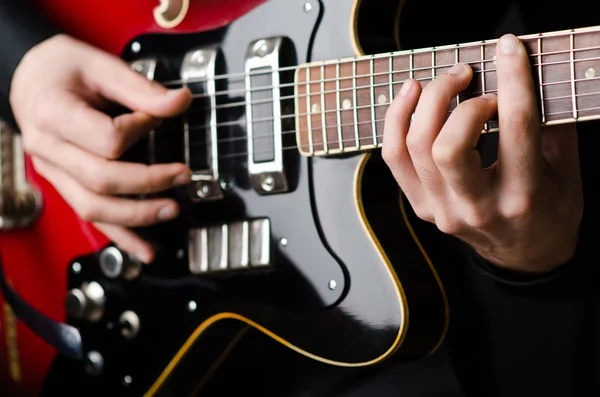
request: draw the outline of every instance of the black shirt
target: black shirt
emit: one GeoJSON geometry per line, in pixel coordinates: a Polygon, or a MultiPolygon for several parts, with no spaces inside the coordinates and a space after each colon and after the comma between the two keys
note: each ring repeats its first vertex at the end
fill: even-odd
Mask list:
{"type": "MultiPolygon", "coordinates": [[[[578,250],[573,259],[553,273],[535,277],[501,271],[477,257],[469,248],[451,238],[443,239],[456,253],[455,259],[436,263],[448,290],[452,313],[449,335],[443,347],[430,358],[416,363],[398,364],[393,359],[372,368],[356,369],[335,368],[308,360],[272,342],[258,333],[250,333],[215,375],[215,382],[205,390],[206,395],[232,395],[239,392],[278,396],[383,396],[416,397],[503,396],[510,397],[595,396],[600,392],[599,371],[600,357],[598,327],[600,319],[600,303],[597,288],[599,271],[593,248],[594,223],[600,218],[595,204],[600,202],[594,183],[599,180],[595,162],[595,145],[600,141],[596,136],[600,128],[596,122],[578,124],[585,197],[585,208],[578,250]],[[245,382],[217,382],[238,377],[242,370],[245,382]],[[267,360],[265,351],[272,355],[267,360]]],[[[420,23],[400,23],[403,48],[417,48],[495,38],[504,33],[523,34],[590,26],[599,22],[598,6],[588,2],[563,2],[560,8],[552,7],[547,2],[531,1],[487,3],[470,0],[458,2],[407,0],[404,7],[404,21],[420,21],[420,23]]],[[[0,0],[0,97],[4,97],[0,111],[5,118],[9,113],[6,100],[10,87],[10,78],[19,61],[29,48],[57,32],[24,1],[0,0]]],[[[489,147],[493,155],[494,141],[482,144],[489,147]]]]}

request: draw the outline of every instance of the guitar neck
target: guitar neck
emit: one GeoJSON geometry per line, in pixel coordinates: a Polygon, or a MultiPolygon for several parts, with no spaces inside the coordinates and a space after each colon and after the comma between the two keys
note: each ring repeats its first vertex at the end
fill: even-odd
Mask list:
{"type": "MultiPolygon", "coordinates": [[[[405,80],[415,78],[423,87],[458,62],[469,64],[473,70],[473,79],[469,87],[452,101],[449,114],[464,100],[488,93],[495,93],[497,89],[495,54],[497,40],[485,41],[433,48],[406,51],[310,63],[297,68],[295,80],[296,112],[296,134],[299,150],[306,156],[318,156],[358,151],[365,151],[380,147],[383,140],[384,118],[389,105],[405,80]]],[[[600,27],[594,27],[531,35],[520,37],[529,51],[539,104],[542,125],[547,125],[588,120],[600,118],[600,27]]],[[[489,121],[481,132],[497,131],[497,121],[489,121]]]]}

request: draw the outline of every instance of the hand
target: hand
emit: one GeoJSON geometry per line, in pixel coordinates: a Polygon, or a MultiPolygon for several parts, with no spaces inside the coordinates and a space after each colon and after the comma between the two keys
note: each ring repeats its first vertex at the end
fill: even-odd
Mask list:
{"type": "Polygon", "coordinates": [[[574,124],[541,129],[528,54],[522,43],[514,35],[506,35],[499,41],[497,55],[498,95],[473,98],[461,103],[445,121],[451,100],[468,86],[473,74],[470,67],[460,64],[443,76],[428,84],[424,89],[414,80],[405,84],[386,114],[382,155],[418,217],[435,224],[443,232],[456,236],[472,246],[482,257],[500,267],[523,272],[546,272],[568,261],[574,255],[583,208],[583,201],[576,130],[574,124]],[[499,119],[498,162],[484,170],[476,146],[485,122],[497,115],[499,119]]]}
{"type": "Polygon", "coordinates": [[[122,60],[65,35],[58,35],[32,48],[24,57],[16,69],[11,85],[10,102],[23,137],[24,150],[31,156],[36,171],[50,182],[81,218],[92,223],[119,247],[146,262],[152,261],[154,253],[150,245],[127,228],[152,224],[178,216],[179,207],[172,199],[133,200],[116,196],[157,192],[190,182],[190,172],[184,164],[147,165],[116,161],[136,140],[158,126],[162,118],[175,116],[183,112],[191,103],[191,94],[188,89],[169,90],[135,72],[122,60]],[[133,111],[113,119],[100,111],[112,102],[119,104],[133,111]]]}

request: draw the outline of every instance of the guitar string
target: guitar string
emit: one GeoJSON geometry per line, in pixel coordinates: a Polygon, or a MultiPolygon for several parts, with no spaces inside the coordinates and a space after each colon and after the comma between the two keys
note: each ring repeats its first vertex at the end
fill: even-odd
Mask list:
{"type": "MultiPolygon", "coordinates": [[[[384,103],[373,103],[366,105],[354,105],[349,107],[338,109],[329,109],[307,112],[301,112],[282,115],[278,117],[272,117],[252,118],[251,123],[262,122],[269,122],[277,120],[293,119],[293,118],[326,114],[370,108],[375,108],[383,106],[388,106],[392,103],[387,101],[384,103]]],[[[564,84],[592,82],[600,80],[600,76],[596,77],[584,78],[538,84],[538,87],[543,87],[560,85],[564,84]]],[[[477,96],[489,93],[496,93],[498,89],[487,89],[484,91],[476,91],[459,94],[462,95],[473,95],[477,96]]],[[[404,81],[388,82],[377,85],[373,85],[374,89],[378,87],[387,87],[406,83],[404,81]]],[[[234,125],[238,125],[241,121],[229,121],[225,122],[218,122],[213,125],[216,127],[221,127],[234,125]]],[[[208,129],[212,126],[207,126],[203,124],[187,126],[192,130],[201,130],[208,129]]],[[[440,76],[433,77],[415,78],[416,81],[432,81],[440,76]]],[[[544,98],[544,101],[567,98],[567,96],[544,98]]],[[[360,89],[370,89],[371,86],[365,86],[358,88],[357,86],[356,91],[360,89]]],[[[311,96],[320,97],[321,93],[311,93],[311,96]]],[[[585,95],[598,94],[599,92],[579,94],[576,95],[585,95]]],[[[332,94],[343,91],[343,90],[329,92],[332,94]]],[[[345,91],[354,91],[356,89],[351,88],[345,91]]],[[[574,96],[569,94],[568,99],[574,96]]],[[[269,100],[268,104],[275,101],[269,100]]],[[[372,103],[375,98],[371,98],[372,103]]],[[[250,121],[245,121],[246,125],[250,121]]]]}
{"type": "MultiPolygon", "coordinates": [[[[313,97],[341,92],[380,87],[389,86],[389,76],[392,76],[392,84],[397,84],[402,83],[406,80],[393,80],[393,75],[399,73],[410,73],[399,71],[389,71],[368,75],[361,75],[325,80],[310,80],[310,86],[323,82],[335,82],[347,80],[355,80],[384,76],[388,77],[388,81],[371,85],[370,84],[344,88],[306,93],[281,96],[278,100],[305,98],[309,95],[313,97]]],[[[214,109],[223,109],[241,107],[248,105],[265,104],[273,103],[275,101],[271,98],[258,100],[233,102],[215,105],[214,109]]],[[[600,57],[593,57],[574,60],[547,62],[540,64],[533,64],[532,67],[547,66],[554,66],[566,64],[598,61],[600,57]]],[[[247,90],[237,90],[223,91],[224,94],[239,91],[253,92],[284,87],[284,85],[254,88],[247,90]]],[[[498,72],[495,68],[480,70],[473,70],[473,79],[477,75],[498,72]]],[[[192,98],[207,98],[212,96],[208,94],[193,94],[192,98]]],[[[304,82],[301,84],[291,84],[292,86],[305,89],[308,84],[304,82]]],[[[433,70],[434,69],[416,68],[411,73],[422,71],[433,70]]],[[[197,110],[209,110],[214,108],[210,106],[205,107],[197,110]]],[[[419,80],[433,79],[434,76],[427,76],[419,80]]],[[[482,63],[474,61],[466,64],[471,64],[476,65],[482,63]]],[[[440,68],[448,68],[453,65],[447,66],[436,66],[440,68]]],[[[549,85],[556,84],[551,82],[541,85],[549,85]]]]}
{"type": "MultiPolygon", "coordinates": [[[[404,73],[431,72],[432,75],[435,70],[450,68],[455,63],[442,65],[428,66],[409,69],[389,70],[381,72],[355,75],[342,76],[335,78],[325,78],[313,79],[306,81],[267,86],[263,86],[253,87],[249,89],[234,89],[214,92],[215,94],[198,93],[191,96],[195,99],[200,98],[208,98],[236,93],[240,94],[245,93],[252,93],[265,90],[270,90],[278,88],[306,87],[308,85],[313,85],[323,83],[334,83],[340,81],[366,79],[372,77],[376,77],[394,75],[404,73]]],[[[600,57],[594,57],[569,60],[551,61],[539,63],[531,63],[531,67],[545,67],[566,64],[597,61],[600,57]]],[[[476,66],[496,62],[494,59],[483,59],[485,60],[462,61],[464,64],[476,66]]],[[[242,105],[259,103],[273,101],[271,100],[261,100],[252,102],[243,101],[231,103],[234,105],[242,105]]],[[[473,75],[490,72],[496,72],[497,68],[491,68],[485,69],[485,65],[483,70],[473,70],[473,75]]],[[[291,99],[296,97],[296,95],[290,95],[279,98],[282,99],[291,99]]],[[[582,49],[582,51],[600,50],[600,46],[590,49],[582,49]]],[[[357,88],[367,88],[371,85],[357,86],[357,88]]],[[[336,91],[323,91],[326,93],[337,92],[336,91]]],[[[300,94],[302,98],[308,94],[300,94]]],[[[352,88],[348,86],[347,90],[352,88]]]]}
{"type": "MultiPolygon", "coordinates": [[[[352,106],[345,109],[326,109],[328,110],[312,113],[300,113],[289,115],[283,115],[276,119],[281,120],[311,115],[321,117],[322,114],[326,114],[348,112],[355,110],[375,108],[389,106],[392,102],[385,102],[387,103],[352,106]]],[[[594,95],[600,95],[600,91],[577,93],[574,95],[568,95],[544,98],[544,104],[553,101],[571,99],[574,97],[579,98],[594,95]]],[[[498,89],[486,89],[486,91],[479,91],[459,94],[463,100],[473,98],[485,93],[496,93],[498,89]]],[[[243,126],[249,124],[249,120],[235,120],[235,121],[216,123],[216,127],[229,126],[243,126]]],[[[216,144],[248,139],[245,137],[238,137],[234,138],[222,138],[217,140],[216,144]]],[[[191,131],[206,130],[211,127],[204,125],[187,125],[191,131]]],[[[252,119],[252,123],[269,122],[275,120],[275,118],[269,117],[252,119]]],[[[281,135],[291,134],[295,134],[301,131],[308,131],[307,129],[295,130],[281,131],[281,135]]],[[[276,134],[257,134],[252,138],[272,138],[276,134]]],[[[598,80],[600,77],[592,78],[580,79],[575,82],[583,83],[592,80],[598,80]]],[[[211,144],[206,142],[193,142],[189,145],[196,146],[201,146],[211,144]]],[[[572,81],[564,81],[549,83],[555,85],[566,84],[570,84],[572,81]]],[[[322,125],[311,127],[311,131],[322,131],[322,125]]],[[[337,123],[325,126],[326,129],[339,127],[337,123]]],[[[357,123],[346,123],[344,124],[339,124],[340,127],[351,126],[357,123]]],[[[546,117],[554,115],[554,113],[544,113],[546,117]]],[[[372,123],[369,119],[368,121],[360,122],[358,124],[372,123]]],[[[176,133],[179,131],[164,131],[164,133],[176,133]]],[[[417,80],[432,80],[432,77],[417,80]]],[[[385,121],[383,119],[376,119],[375,122],[385,121]]],[[[396,82],[395,84],[403,84],[403,82],[396,82]]],[[[577,109],[581,111],[585,111],[585,109],[577,109]]]]}
{"type": "MultiPolygon", "coordinates": [[[[333,149],[329,148],[330,151],[339,149],[341,143],[351,142],[353,145],[349,147],[342,147],[342,152],[357,152],[362,150],[361,147],[357,147],[354,145],[358,139],[359,143],[366,141],[366,143],[362,143],[361,146],[373,148],[373,135],[367,136],[355,136],[339,140],[335,140],[327,141],[328,147],[337,144],[337,148],[333,149]]],[[[229,159],[248,155],[248,152],[241,151],[222,155],[219,155],[219,159],[229,159]]],[[[556,116],[560,114],[572,114],[572,110],[567,110],[565,111],[553,112],[546,114],[546,117],[556,116]]],[[[361,121],[355,123],[349,123],[343,125],[345,126],[351,126],[365,124],[372,124],[371,120],[361,121]]],[[[598,107],[591,107],[578,109],[578,112],[595,111],[600,110],[600,106],[598,107]]],[[[282,147],[282,150],[295,150],[300,148],[295,144],[293,145],[282,147]]],[[[271,153],[275,150],[260,150],[252,152],[254,155],[258,154],[271,153]]],[[[312,144],[313,149],[317,146],[322,145],[326,142],[320,141],[312,144]]],[[[243,141],[247,140],[247,137],[241,137],[237,138],[231,138],[239,141],[243,141]]],[[[376,134],[374,138],[383,138],[383,134],[376,134]]],[[[374,123],[379,123],[384,121],[384,119],[377,119],[374,123]]],[[[380,147],[382,143],[378,141],[376,147],[380,147]]],[[[563,120],[575,120],[572,118],[566,118],[563,120]]],[[[291,133],[296,131],[286,131],[286,133],[291,133]]],[[[315,150],[318,152],[323,152],[323,150],[315,150]]],[[[262,136],[262,138],[266,138],[270,136],[262,136]]],[[[325,127],[329,129],[334,127],[325,127]]],[[[202,144],[207,145],[207,143],[202,144]]]]}
{"type": "MultiPolygon", "coordinates": [[[[362,61],[377,58],[400,57],[413,54],[415,55],[437,53],[443,51],[465,50],[475,47],[495,46],[499,39],[485,40],[476,42],[444,46],[409,50],[409,51],[390,52],[363,56],[311,62],[302,64],[276,68],[271,70],[267,73],[263,72],[241,72],[218,75],[212,78],[181,79],[165,81],[163,84],[168,85],[180,85],[186,82],[202,82],[214,79],[216,80],[227,79],[233,77],[244,77],[258,75],[270,74],[274,72],[293,71],[305,67],[313,67],[332,64],[342,64],[362,61]]],[[[573,37],[573,41],[578,36],[600,32],[600,27],[594,28],[573,29],[567,32],[562,33],[543,33],[521,37],[521,40],[527,44],[541,41],[543,46],[545,40],[560,38],[569,38],[573,37]]],[[[530,57],[544,56],[567,52],[569,53],[578,50],[574,48],[569,50],[560,50],[556,52],[531,53],[530,57]]]]}
{"type": "MultiPolygon", "coordinates": [[[[324,126],[326,130],[339,127],[341,128],[361,124],[372,123],[372,120],[366,120],[366,121],[347,123],[328,125],[324,126]]],[[[216,144],[247,140],[247,137],[226,138],[218,139],[216,144]]],[[[544,102],[556,100],[571,100],[574,95],[566,95],[549,98],[545,98],[544,102]]],[[[579,98],[595,95],[600,95],[600,91],[596,92],[584,93],[575,94],[575,98],[579,98]]],[[[248,123],[242,120],[228,122],[228,126],[242,126],[248,123]]],[[[306,129],[295,130],[290,130],[282,131],[280,135],[296,134],[300,131],[309,131],[306,129]]],[[[261,138],[273,138],[276,134],[259,134],[253,136],[254,139],[261,138]]],[[[477,94],[460,94],[463,100],[474,98],[478,96],[477,94]]],[[[555,113],[543,113],[546,117],[556,115],[560,113],[571,113],[572,109],[567,111],[555,113]]],[[[211,144],[206,142],[194,142],[189,145],[196,146],[201,146],[211,144]]],[[[366,109],[370,109],[373,105],[363,105],[355,107],[357,110],[366,109]]],[[[311,131],[323,131],[322,124],[311,128],[311,131]]],[[[264,122],[269,121],[272,119],[264,118],[254,122],[264,122]]],[[[498,90],[486,90],[486,93],[494,93],[498,90]]],[[[343,112],[351,112],[353,108],[341,110],[343,112]]],[[[389,106],[390,103],[374,105],[376,106],[389,106]]],[[[376,123],[385,121],[383,119],[375,119],[376,123]]],[[[197,130],[200,126],[195,126],[194,128],[190,127],[190,130],[197,130]]],[[[592,110],[590,109],[576,109],[580,111],[592,110]]],[[[174,131],[169,132],[164,132],[165,134],[174,133],[174,131]]],[[[311,116],[319,116],[319,112],[311,116]]],[[[452,113],[453,109],[447,113],[452,113]]]]}

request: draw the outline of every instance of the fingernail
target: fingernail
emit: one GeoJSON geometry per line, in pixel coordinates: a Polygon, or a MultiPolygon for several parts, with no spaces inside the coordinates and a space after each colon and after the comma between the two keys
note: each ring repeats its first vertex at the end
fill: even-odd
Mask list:
{"type": "Polygon", "coordinates": [[[177,210],[175,206],[171,205],[166,205],[168,206],[163,207],[159,210],[157,215],[159,220],[164,221],[166,221],[174,218],[177,214],[177,210]]]}
{"type": "Polygon", "coordinates": [[[413,84],[412,80],[406,80],[402,85],[400,92],[399,91],[400,96],[406,96],[412,89],[413,84]]]}
{"type": "Polygon", "coordinates": [[[447,71],[447,74],[455,75],[459,75],[465,72],[465,65],[461,63],[458,63],[453,66],[447,71]]]}
{"type": "Polygon", "coordinates": [[[175,96],[179,95],[187,89],[185,88],[181,87],[183,88],[175,89],[170,89],[167,91],[167,95],[170,96],[175,96]]]}
{"type": "Polygon", "coordinates": [[[173,186],[179,186],[183,185],[188,184],[191,180],[189,173],[183,173],[176,176],[173,181],[173,186]]]}
{"type": "Polygon", "coordinates": [[[517,38],[513,35],[505,35],[500,39],[499,44],[500,49],[502,53],[507,55],[512,53],[515,52],[518,47],[519,43],[517,38]]]}
{"type": "Polygon", "coordinates": [[[134,256],[140,261],[145,264],[149,264],[151,261],[151,254],[145,252],[141,252],[141,251],[137,253],[134,253],[134,256]]]}

